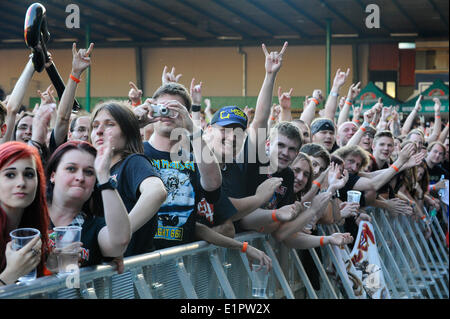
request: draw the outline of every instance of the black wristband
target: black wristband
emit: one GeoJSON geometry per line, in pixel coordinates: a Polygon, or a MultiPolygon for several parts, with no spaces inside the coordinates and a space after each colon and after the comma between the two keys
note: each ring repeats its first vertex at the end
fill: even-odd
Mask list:
{"type": "Polygon", "coordinates": [[[201,109],[201,105],[193,104],[192,105],[192,112],[199,112],[201,109]]]}

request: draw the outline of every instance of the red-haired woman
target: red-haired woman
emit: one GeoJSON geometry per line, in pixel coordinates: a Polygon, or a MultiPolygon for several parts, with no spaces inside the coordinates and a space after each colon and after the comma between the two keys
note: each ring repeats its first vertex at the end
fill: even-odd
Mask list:
{"type": "Polygon", "coordinates": [[[0,145],[0,285],[6,285],[14,283],[18,278],[29,273],[33,268],[37,267],[38,276],[43,276],[45,248],[48,241],[47,230],[49,221],[47,204],[45,197],[45,175],[39,154],[35,148],[21,142],[8,142],[0,145]],[[12,250],[9,234],[12,230],[25,227],[36,228],[41,232],[41,238],[37,237],[16,252],[12,250]]]}

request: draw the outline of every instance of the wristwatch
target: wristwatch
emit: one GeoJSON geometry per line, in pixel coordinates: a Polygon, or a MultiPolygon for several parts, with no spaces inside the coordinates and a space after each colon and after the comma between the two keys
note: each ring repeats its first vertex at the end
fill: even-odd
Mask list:
{"type": "Polygon", "coordinates": [[[196,104],[192,104],[192,112],[199,112],[201,109],[201,105],[196,104]]]}
{"type": "Polygon", "coordinates": [[[114,179],[110,177],[108,181],[102,184],[98,184],[96,185],[99,190],[101,191],[107,189],[111,189],[113,190],[117,188],[117,184],[115,180],[114,179]]]}

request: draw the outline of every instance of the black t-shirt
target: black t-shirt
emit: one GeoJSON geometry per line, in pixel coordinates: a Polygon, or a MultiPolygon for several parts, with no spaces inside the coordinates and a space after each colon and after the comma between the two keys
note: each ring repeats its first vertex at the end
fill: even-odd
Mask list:
{"type": "Polygon", "coordinates": [[[449,179],[449,173],[446,167],[445,169],[441,164],[436,165],[432,168],[429,167],[427,163],[428,172],[429,176],[429,180],[430,184],[434,184],[441,180],[441,176],[444,175],[445,179],[449,179]]]}
{"type": "MultiPolygon", "coordinates": [[[[347,200],[347,191],[353,190],[354,185],[357,183],[360,178],[361,177],[356,174],[349,174],[349,178],[347,182],[344,187],[338,190],[338,196],[337,196],[342,202],[346,202],[347,200]]],[[[350,233],[353,238],[357,237],[358,230],[358,226],[355,221],[354,217],[350,217],[345,219],[344,228],[345,231],[350,233]]],[[[362,207],[366,206],[365,199],[365,195],[364,191],[361,191],[360,206],[361,207],[362,207]]]]}
{"type": "Polygon", "coordinates": [[[161,249],[191,242],[195,240],[195,222],[198,221],[197,207],[203,198],[208,202],[214,204],[218,201],[221,193],[220,188],[212,192],[204,191],[201,185],[200,176],[196,163],[193,160],[192,154],[185,154],[186,161],[172,161],[170,152],[160,151],[156,149],[147,142],[144,142],[144,153],[150,160],[151,164],[159,173],[168,193],[167,199],[161,206],[157,214],[157,230],[154,237],[154,242],[156,249],[161,249]]]}
{"type": "Polygon", "coordinates": [[[291,204],[295,202],[295,196],[293,188],[294,178],[294,172],[288,167],[279,172],[276,172],[272,174],[266,174],[264,168],[268,168],[270,162],[262,163],[258,157],[253,162],[249,160],[248,137],[244,146],[245,156],[245,162],[242,164],[238,164],[242,169],[247,191],[245,196],[253,196],[256,192],[257,187],[266,180],[272,177],[279,177],[284,178],[279,188],[275,190],[273,197],[261,208],[268,209],[280,208],[280,207],[291,204]]]}
{"type": "MultiPolygon", "coordinates": [[[[104,218],[96,216],[90,216],[82,213],[75,219],[79,221],[83,221],[82,223],[78,223],[72,222],[69,226],[82,226],[81,237],[80,241],[84,244],[81,248],[81,267],[83,267],[101,264],[105,259],[106,256],[102,256],[98,241],[98,235],[101,229],[106,226],[106,222],[104,218]]],[[[49,244],[51,247],[55,247],[55,238],[53,229],[55,226],[50,220],[50,225],[48,234],[49,238],[49,244]]]]}
{"type": "Polygon", "coordinates": [[[203,197],[197,205],[197,213],[198,221],[203,224],[209,227],[213,227],[222,224],[227,220],[231,218],[237,211],[222,188],[218,201],[214,204],[210,203],[203,197]]]}
{"type": "MultiPolygon", "coordinates": [[[[131,210],[132,210],[139,198],[140,194],[139,188],[141,183],[146,179],[150,177],[160,177],[157,171],[152,166],[147,158],[141,154],[132,154],[127,157],[113,166],[110,171],[111,177],[117,181],[117,189],[129,214],[131,210]]],[[[135,232],[133,234],[124,256],[131,256],[146,253],[154,250],[153,242],[153,238],[156,231],[157,218],[156,215],[148,221],[148,222],[135,232]]]]}
{"type": "MultiPolygon", "coordinates": [[[[392,180],[383,185],[378,191],[377,189],[377,194],[385,194],[387,193],[390,199],[394,198],[395,196],[394,191],[391,185],[394,179],[392,179],[392,180]]],[[[390,162],[385,162],[385,164],[380,168],[379,168],[375,158],[371,153],[370,155],[370,160],[372,161],[372,165],[371,172],[375,171],[389,168],[390,162]]]]}

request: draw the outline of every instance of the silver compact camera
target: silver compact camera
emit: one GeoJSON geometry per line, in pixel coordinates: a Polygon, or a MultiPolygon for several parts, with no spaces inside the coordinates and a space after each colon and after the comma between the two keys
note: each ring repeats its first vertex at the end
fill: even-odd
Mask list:
{"type": "Polygon", "coordinates": [[[158,104],[153,104],[151,105],[152,111],[152,117],[168,117],[169,115],[169,111],[170,111],[166,106],[158,104]]]}

